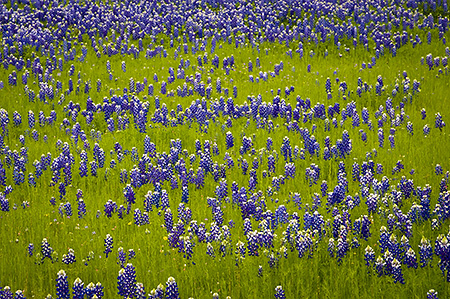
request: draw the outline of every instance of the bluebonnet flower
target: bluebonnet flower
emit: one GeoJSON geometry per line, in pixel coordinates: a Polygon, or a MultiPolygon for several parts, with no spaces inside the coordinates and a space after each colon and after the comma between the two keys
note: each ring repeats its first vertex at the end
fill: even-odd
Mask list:
{"type": "Polygon", "coordinates": [[[109,253],[113,252],[112,251],[113,245],[113,239],[111,235],[109,234],[107,234],[105,240],[104,239],[105,245],[104,243],[105,247],[104,253],[106,254],[106,258],[108,257],[109,253]]]}
{"type": "Polygon", "coordinates": [[[85,294],[84,285],[84,284],[80,278],[78,278],[74,281],[73,290],[73,298],[76,299],[83,299],[85,294]]]}
{"type": "Polygon", "coordinates": [[[122,267],[120,268],[124,268],[126,260],[127,260],[126,257],[126,253],[123,248],[124,247],[119,247],[118,250],[118,254],[117,259],[118,259],[117,263],[122,267]]]}
{"type": "Polygon", "coordinates": [[[43,259],[47,258],[52,259],[53,248],[51,247],[46,238],[45,237],[42,241],[41,245],[41,249],[42,259],[43,259]]]}
{"type": "Polygon", "coordinates": [[[428,124],[424,125],[423,130],[423,132],[424,136],[428,136],[430,132],[430,128],[429,127],[428,124]]]}
{"type": "Polygon", "coordinates": [[[234,146],[234,138],[231,132],[229,130],[226,134],[226,145],[227,149],[228,149],[234,146]]]}
{"type": "Polygon", "coordinates": [[[63,255],[62,260],[63,263],[66,264],[72,264],[76,262],[76,259],[74,251],[72,248],[69,248],[68,253],[63,255]]]}
{"type": "Polygon", "coordinates": [[[410,122],[408,122],[406,127],[409,134],[414,135],[413,132],[413,124],[410,122]]]}
{"type": "Polygon", "coordinates": [[[174,278],[173,277],[169,277],[168,281],[166,283],[166,298],[169,299],[176,299],[180,298],[177,284],[174,278]]]}
{"type": "Polygon", "coordinates": [[[142,283],[137,283],[136,286],[136,291],[135,293],[136,299],[147,299],[147,298],[146,294],[145,289],[142,283]]]}
{"type": "MultiPolygon", "coordinates": [[[[430,53],[426,55],[426,62],[429,68],[430,71],[433,67],[434,66],[433,57],[431,53],[430,53]]],[[[432,36],[430,35],[429,35],[430,37],[432,36]]]]}
{"type": "Polygon", "coordinates": [[[165,190],[161,190],[161,197],[160,195],[161,206],[164,210],[165,209],[169,208],[169,199],[167,191],[164,189],[165,190]]]}
{"type": "Polygon", "coordinates": [[[15,292],[14,299],[26,299],[26,297],[24,295],[22,290],[18,290],[15,292]]]}
{"type": "Polygon", "coordinates": [[[69,286],[66,274],[64,270],[60,270],[57,274],[56,285],[56,289],[57,299],[70,299],[70,295],[69,286]]]}
{"type": "Polygon", "coordinates": [[[440,113],[436,113],[435,116],[435,128],[437,128],[441,130],[442,132],[442,128],[446,125],[444,121],[443,122],[442,117],[440,113]]]}
{"type": "Polygon", "coordinates": [[[9,85],[14,86],[18,85],[17,84],[17,76],[15,71],[13,71],[8,77],[8,81],[9,85]]]}
{"type": "Polygon", "coordinates": [[[123,193],[127,202],[127,213],[128,215],[131,209],[131,205],[135,203],[135,193],[131,185],[132,184],[127,184],[123,190],[123,193]]]}
{"type": "Polygon", "coordinates": [[[29,243],[28,247],[27,248],[27,249],[29,256],[33,256],[34,252],[34,245],[33,243],[29,243]]]}
{"type": "Polygon", "coordinates": [[[277,286],[275,289],[275,295],[274,295],[276,299],[286,299],[285,293],[283,289],[282,290],[282,286],[277,286]]]}
{"type": "Polygon", "coordinates": [[[378,205],[378,201],[379,195],[372,193],[367,196],[366,204],[367,204],[368,212],[369,214],[373,213],[372,214],[377,212],[378,205]]]}
{"type": "Polygon", "coordinates": [[[80,198],[78,201],[78,218],[83,218],[86,214],[86,205],[83,200],[83,199],[80,198]]]}
{"type": "Polygon", "coordinates": [[[188,203],[189,199],[189,190],[187,186],[183,186],[182,190],[182,194],[181,201],[183,203],[188,203]]]}
{"type": "MultiPolygon", "coordinates": [[[[86,295],[89,299],[93,298],[94,295],[96,295],[96,292],[94,283],[90,282],[86,287],[84,290],[84,295],[86,295]]],[[[80,297],[83,298],[85,297],[80,297]]],[[[98,296],[97,297],[98,299],[98,296]]]]}
{"type": "Polygon", "coordinates": [[[394,258],[392,262],[392,275],[394,279],[394,283],[401,282],[399,283],[404,284],[405,283],[402,271],[401,264],[398,260],[394,258]]]}
{"type": "Polygon", "coordinates": [[[384,274],[384,269],[386,265],[386,263],[382,257],[380,255],[375,262],[375,269],[378,275],[379,276],[385,275],[384,274]]]}
{"type": "Polygon", "coordinates": [[[165,212],[164,217],[164,226],[166,229],[168,234],[169,233],[172,231],[173,227],[173,216],[171,211],[169,207],[165,212]]]}
{"type": "Polygon", "coordinates": [[[368,216],[367,215],[363,215],[361,221],[361,225],[360,232],[362,237],[367,241],[368,239],[371,235],[370,228],[371,222],[368,216]]]}
{"type": "Polygon", "coordinates": [[[388,229],[384,226],[383,225],[380,229],[380,234],[379,245],[382,253],[384,253],[388,248],[391,235],[387,230],[388,229]]]}
{"type": "Polygon", "coordinates": [[[432,247],[429,240],[428,240],[423,236],[419,245],[419,249],[420,261],[421,267],[424,267],[428,265],[431,261],[433,256],[433,252],[432,247]]]}
{"type": "Polygon", "coordinates": [[[35,125],[35,119],[34,112],[31,110],[29,110],[28,115],[28,123],[29,129],[33,129],[35,125]]]}
{"type": "Polygon", "coordinates": [[[286,163],[285,168],[285,174],[286,178],[292,177],[290,178],[295,178],[296,167],[295,167],[294,163],[286,163]]]}
{"type": "Polygon", "coordinates": [[[436,164],[435,169],[435,174],[438,175],[442,175],[443,172],[442,167],[440,164],[436,164]]]}
{"type": "Polygon", "coordinates": [[[268,137],[267,141],[266,142],[266,149],[267,151],[271,151],[272,149],[273,141],[271,137],[268,137]]]}
{"type": "Polygon", "coordinates": [[[99,298],[97,299],[101,299],[104,295],[103,288],[104,290],[104,288],[100,282],[98,282],[95,286],[95,295],[99,298]]]}
{"type": "MultiPolygon", "coordinates": [[[[91,175],[93,176],[97,176],[97,172],[98,168],[97,162],[94,160],[90,162],[91,170],[91,175]]],[[[81,166],[80,164],[80,176],[81,174],[82,172],[84,176],[84,162],[83,165],[80,161],[81,166]]],[[[87,177],[87,174],[86,175],[87,177]]]]}
{"type": "Polygon", "coordinates": [[[159,284],[156,289],[151,290],[149,294],[149,299],[163,299],[164,297],[164,286],[161,284],[159,284]]]}
{"type": "Polygon", "coordinates": [[[438,263],[439,267],[441,270],[443,275],[447,274],[446,276],[447,282],[450,282],[450,245],[446,236],[440,235],[439,235],[436,240],[435,247],[435,254],[440,257],[440,259],[438,263]]]}
{"type": "Polygon", "coordinates": [[[33,173],[29,173],[28,178],[28,183],[30,187],[36,187],[36,183],[33,173]]]}
{"type": "MultiPolygon", "coordinates": [[[[16,111],[14,111],[13,116],[14,125],[17,126],[19,126],[22,122],[22,118],[20,114],[16,111]]],[[[21,134],[22,139],[24,138],[21,134]]],[[[23,145],[24,142],[21,141],[23,145]]]]}
{"type": "Polygon", "coordinates": [[[139,208],[138,208],[134,210],[134,217],[133,215],[135,225],[140,226],[141,224],[142,213],[141,212],[139,208]]]}
{"type": "Polygon", "coordinates": [[[426,117],[426,111],[424,107],[423,109],[422,107],[421,112],[422,119],[425,119],[426,117]]]}
{"type": "Polygon", "coordinates": [[[327,250],[331,258],[334,258],[335,250],[335,240],[332,238],[330,238],[328,244],[328,248],[327,250]]]}
{"type": "Polygon", "coordinates": [[[241,259],[245,258],[246,250],[245,244],[241,241],[238,241],[236,245],[236,255],[238,255],[240,259],[241,259]]]}
{"type": "Polygon", "coordinates": [[[136,288],[136,275],[134,266],[130,263],[128,263],[125,268],[123,268],[119,271],[118,280],[118,294],[123,297],[126,298],[130,296],[134,296],[136,288]]]}
{"type": "Polygon", "coordinates": [[[63,206],[65,214],[69,217],[72,216],[72,208],[70,202],[66,202],[63,206]]]}
{"type": "Polygon", "coordinates": [[[248,250],[249,256],[257,256],[259,255],[258,251],[259,245],[258,236],[258,232],[256,231],[249,231],[247,235],[248,243],[248,250]]]}
{"type": "Polygon", "coordinates": [[[430,289],[427,293],[427,299],[438,299],[438,292],[433,289],[430,289]]]}
{"type": "Polygon", "coordinates": [[[150,84],[148,87],[148,96],[153,96],[154,91],[154,87],[153,84],[150,84]]]}
{"type": "Polygon", "coordinates": [[[105,214],[108,218],[112,217],[112,213],[116,211],[117,209],[117,204],[110,199],[109,199],[105,205],[104,206],[104,210],[105,214]]]}
{"type": "Polygon", "coordinates": [[[409,267],[407,268],[417,268],[417,259],[414,250],[411,248],[409,248],[405,255],[404,263],[409,267]]]}
{"type": "Polygon", "coordinates": [[[350,244],[352,249],[360,247],[360,244],[357,238],[358,237],[354,237],[351,242],[351,244],[350,244]]]}
{"type": "MultiPolygon", "coordinates": [[[[338,259],[338,263],[339,261],[340,263],[350,249],[349,246],[348,242],[346,238],[346,234],[342,235],[342,232],[340,237],[339,235],[339,237],[337,243],[337,248],[336,255],[338,259]]],[[[341,231],[345,230],[347,229],[343,228],[345,226],[341,226],[341,231]]]]}
{"type": "Polygon", "coordinates": [[[383,148],[384,142],[384,133],[383,129],[380,128],[378,131],[378,135],[379,147],[383,148]]]}
{"type": "Polygon", "coordinates": [[[364,259],[368,268],[370,268],[373,262],[374,263],[375,261],[375,253],[373,249],[368,245],[365,250],[364,259]]]}
{"type": "Polygon", "coordinates": [[[135,253],[134,249],[129,249],[128,252],[128,260],[130,260],[136,257],[136,251],[135,253]]]}

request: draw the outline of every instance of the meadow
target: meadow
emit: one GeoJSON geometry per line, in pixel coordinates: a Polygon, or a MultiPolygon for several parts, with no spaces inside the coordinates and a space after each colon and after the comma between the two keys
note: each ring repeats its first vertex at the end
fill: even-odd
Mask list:
{"type": "Polygon", "coordinates": [[[448,133],[450,79],[448,67],[450,27],[446,0],[290,1],[185,0],[63,1],[19,0],[0,3],[0,299],[45,298],[449,298],[450,294],[450,191],[450,141],[448,133]]]}

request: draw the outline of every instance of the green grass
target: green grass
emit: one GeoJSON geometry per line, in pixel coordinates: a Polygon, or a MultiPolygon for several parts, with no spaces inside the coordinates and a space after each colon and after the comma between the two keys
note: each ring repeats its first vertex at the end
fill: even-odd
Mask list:
{"type": "MultiPolygon", "coordinates": [[[[137,163],[128,156],[104,177],[112,157],[110,153],[117,141],[128,151],[136,147],[140,156],[144,153],[143,142],[145,135],[150,136],[159,153],[170,152],[170,139],[180,138],[189,154],[195,154],[195,140],[216,142],[220,151],[218,156],[212,156],[213,161],[223,165],[226,151],[233,158],[235,166],[225,172],[231,199],[231,182],[236,181],[240,187],[248,187],[248,176],[241,173],[238,161],[245,158],[250,165],[255,157],[261,158],[256,191],[261,190],[268,209],[274,212],[280,204],[285,205],[290,213],[298,212],[302,228],[305,203],[311,204],[314,193],[320,193],[320,182],[327,180],[330,192],[337,183],[338,159],[323,160],[324,138],[329,135],[333,146],[345,130],[349,132],[353,148],[351,154],[344,160],[349,183],[347,196],[360,193],[359,184],[351,179],[351,166],[355,161],[361,164],[375,148],[378,154],[370,158],[384,166],[384,173],[375,175],[379,181],[385,174],[395,186],[402,176],[413,179],[415,188],[429,184],[432,188],[431,207],[436,206],[442,177],[434,174],[435,165],[439,163],[445,172],[450,169],[449,139],[447,126],[441,131],[434,128],[434,116],[438,111],[448,123],[448,96],[449,82],[446,68],[442,75],[419,62],[429,53],[443,57],[446,49],[433,30],[433,42],[426,45],[426,33],[414,30],[424,42],[413,49],[410,44],[399,49],[396,58],[386,52],[371,69],[361,69],[362,62],[368,63],[375,54],[359,45],[354,49],[349,41],[343,41],[340,51],[329,41],[317,47],[312,43],[304,43],[304,56],[301,60],[294,51],[292,59],[284,53],[288,50],[283,44],[265,42],[259,45],[260,53],[250,46],[237,48],[227,43],[218,43],[215,54],[208,53],[209,64],[203,70],[186,69],[186,77],[201,71],[203,82],[212,79],[212,101],[221,98],[215,89],[216,79],[220,77],[223,89],[228,88],[232,97],[233,85],[239,89],[235,104],[249,103],[248,97],[261,95],[264,102],[272,102],[273,95],[280,87],[285,102],[295,108],[297,96],[310,99],[312,106],[322,102],[326,107],[338,102],[342,108],[354,100],[359,114],[364,106],[368,108],[374,128],[371,132],[366,124],[353,128],[350,120],[329,131],[324,131],[324,121],[319,119],[298,125],[311,131],[314,124],[317,128],[314,135],[321,146],[321,157],[305,155],[305,159],[295,159],[296,177],[288,180],[270,197],[267,192],[273,177],[263,177],[262,172],[267,166],[266,139],[271,137],[279,158],[276,164],[276,175],[284,174],[284,160],[280,150],[284,136],[288,136],[292,147],[305,148],[301,134],[286,130],[285,119],[272,119],[275,130],[259,129],[251,117],[234,120],[231,128],[224,127],[227,117],[219,117],[210,123],[207,133],[201,132],[196,122],[175,127],[152,124],[144,134],[135,129],[131,114],[129,129],[109,133],[102,113],[95,113],[93,124],[87,125],[80,112],[77,120],[88,137],[91,149],[88,153],[89,161],[93,160],[92,149],[96,141],[104,149],[106,157],[105,168],[99,169],[97,177],[81,178],[78,172],[82,143],[75,144],[60,126],[64,118],[71,119],[62,109],[71,101],[85,110],[88,96],[97,104],[110,97],[109,90],[120,96],[124,87],[128,87],[130,78],[142,82],[145,76],[154,86],[155,93],[171,112],[180,103],[185,110],[198,96],[183,98],[160,95],[161,82],[167,79],[169,67],[177,68],[181,57],[195,66],[197,54],[181,54],[175,61],[173,48],[166,47],[168,56],[146,59],[143,51],[136,60],[131,56],[96,57],[90,45],[85,62],[74,61],[66,63],[63,72],[53,71],[53,80],[63,82],[63,90],[67,90],[70,64],[76,66],[72,79],[76,90],[77,72],[81,73],[80,93],[67,95],[61,104],[58,97],[49,102],[28,101],[21,79],[23,71],[17,71],[17,86],[8,85],[8,76],[12,70],[0,69],[0,78],[6,85],[0,92],[0,106],[10,114],[9,133],[3,139],[11,151],[20,151],[19,135],[24,135],[29,156],[25,176],[34,171],[33,161],[50,151],[54,159],[60,152],[55,146],[57,140],[68,142],[75,159],[72,184],[67,187],[67,195],[60,202],[58,186],[49,186],[52,175],[50,170],[45,171],[34,189],[26,183],[16,186],[12,178],[13,169],[6,167],[7,185],[12,185],[14,190],[8,197],[11,207],[11,212],[0,212],[0,285],[24,290],[28,298],[43,298],[49,293],[55,295],[55,275],[61,268],[66,271],[70,287],[78,276],[86,283],[100,281],[105,288],[105,298],[116,298],[119,267],[116,259],[118,247],[136,250],[136,258],[129,261],[136,267],[137,280],[149,291],[172,276],[177,280],[181,297],[208,298],[214,293],[235,298],[273,298],[275,286],[282,285],[287,298],[352,298],[424,298],[429,289],[437,290],[441,299],[450,296],[448,285],[438,268],[438,256],[433,256],[432,267],[413,269],[402,266],[406,284],[395,283],[391,277],[378,277],[364,265],[364,250],[369,244],[379,256],[379,227],[387,225],[382,213],[372,215],[371,236],[367,241],[361,239],[359,248],[350,250],[341,263],[328,256],[327,248],[332,226],[326,226],[327,234],[318,244],[311,258],[298,258],[298,251],[288,251],[287,260],[280,254],[278,267],[270,268],[265,250],[260,248],[258,257],[247,256],[236,266],[234,247],[239,240],[246,243],[240,209],[229,202],[222,205],[226,225],[232,219],[236,224],[231,230],[231,246],[225,258],[219,255],[219,241],[212,244],[216,252],[215,259],[206,255],[206,244],[196,242],[192,259],[188,260],[176,249],[170,248],[164,224],[164,212],[156,210],[149,212],[150,224],[136,227],[131,216],[106,218],[102,208],[109,198],[119,205],[126,203],[119,177],[121,169],[131,170],[137,163]],[[390,149],[388,122],[383,129],[385,136],[384,148],[378,147],[376,109],[385,102],[397,82],[400,86],[400,93],[392,99],[395,109],[405,97],[405,122],[395,129],[395,148],[390,149]],[[57,111],[57,120],[54,126],[34,127],[40,134],[39,141],[33,141],[27,121],[28,110],[34,111],[36,119],[40,110],[48,116],[51,110],[57,111]],[[249,83],[247,64],[250,59],[254,64],[258,56],[262,65],[251,72],[256,77],[260,71],[271,72],[275,65],[283,61],[284,70],[266,82],[249,83]],[[42,238],[47,238],[59,258],[53,263],[27,254],[27,245],[32,242],[39,253],[42,238]],[[224,58],[234,54],[235,68],[228,77],[221,68],[209,73],[214,54],[219,56],[221,65],[224,58]],[[402,93],[403,70],[407,72],[412,84],[414,79],[420,81],[420,92],[414,95],[402,93]],[[304,170],[313,163],[321,168],[318,184],[309,187],[304,170]],[[81,188],[88,214],[80,220],[76,215],[76,190],[81,188]],[[238,154],[243,135],[251,137],[257,154],[238,154]],[[59,216],[57,207],[67,201],[72,204],[74,215],[69,218],[59,216]],[[107,259],[103,252],[106,233],[114,238],[114,250],[107,259]],[[66,266],[60,260],[69,248],[75,249],[76,263],[66,266]],[[374,88],[358,97],[356,93],[358,77],[374,88]],[[347,83],[350,94],[345,100],[339,93],[335,78],[347,83]],[[377,76],[382,76],[385,88],[380,97],[374,93],[377,76]],[[235,147],[226,150],[225,135],[230,130],[235,138],[235,147]],[[298,210],[291,198],[294,192],[300,193],[303,201],[302,210],[298,210]],[[403,162],[405,169],[396,175],[390,174],[398,159],[403,162]],[[324,85],[328,76],[332,83],[332,99],[328,100],[324,85]],[[15,127],[11,117],[16,110],[22,117],[22,124],[15,127]],[[101,131],[101,141],[92,140],[89,136],[91,130],[101,131]],[[109,80],[105,65],[109,59],[114,79],[109,80]],[[414,136],[408,133],[405,126],[409,120],[414,126],[414,136]],[[295,86],[295,91],[285,98],[284,87],[295,86]],[[91,80],[90,95],[84,93],[84,82],[91,80]],[[430,125],[431,133],[425,138],[422,131],[425,124],[430,125]],[[364,143],[359,136],[360,128],[368,134],[364,143]],[[85,265],[84,260],[92,250],[94,258],[85,265]],[[96,91],[97,78],[102,82],[101,92],[96,91]],[[426,108],[427,118],[422,121],[420,111],[426,108]],[[121,70],[121,61],[126,61],[127,72],[121,70]],[[263,268],[263,277],[257,277],[260,264],[263,268]],[[19,205],[26,200],[30,206],[24,209],[19,205]],[[49,203],[51,197],[57,198],[55,207],[49,203]],[[152,82],[156,72],[160,82],[152,82]],[[345,52],[345,42],[351,50],[345,52]],[[97,209],[103,214],[96,218],[97,209]],[[309,58],[311,50],[316,54],[309,58]],[[311,64],[311,72],[306,71],[311,64]]],[[[212,219],[206,199],[213,196],[217,184],[209,173],[202,189],[189,184],[189,206],[195,219],[210,228],[212,219]]],[[[439,234],[448,233],[449,221],[445,219],[438,230],[432,230],[430,221],[414,225],[410,243],[418,256],[418,246],[423,235],[434,243],[439,234]]],[[[168,181],[161,186],[168,192],[175,223],[181,196],[180,188],[172,190],[168,181]]],[[[137,202],[132,207],[144,210],[144,195],[154,187],[150,184],[135,189],[137,202]]],[[[285,224],[276,229],[274,247],[268,252],[280,253],[285,224]]],[[[363,199],[351,212],[353,221],[368,211],[363,199]]],[[[149,120],[155,109],[154,96],[145,97],[146,89],[138,98],[149,103],[149,120]]],[[[404,199],[401,209],[405,215],[418,198],[404,199]]],[[[322,198],[322,206],[318,209],[326,221],[333,219],[326,209],[326,198],[322,198]]],[[[31,74],[27,87],[39,94],[38,80],[31,74]]],[[[192,165],[185,156],[186,169],[192,168],[196,173],[199,166],[199,156],[192,165]]],[[[184,80],[175,80],[167,90],[175,90],[184,80]]],[[[393,205],[390,201],[385,213],[392,213],[393,205]]],[[[258,222],[252,219],[253,229],[258,229],[258,222]]],[[[403,233],[394,231],[399,241],[403,233]]],[[[5,166],[5,156],[2,152],[1,159],[5,166]]],[[[299,45],[290,44],[293,51],[299,45]]]]}

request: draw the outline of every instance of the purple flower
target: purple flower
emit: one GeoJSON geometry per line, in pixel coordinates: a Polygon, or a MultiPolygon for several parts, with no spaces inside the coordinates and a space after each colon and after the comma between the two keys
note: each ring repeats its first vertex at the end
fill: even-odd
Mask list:
{"type": "Polygon", "coordinates": [[[71,248],[69,248],[68,253],[63,255],[62,260],[63,263],[66,264],[72,264],[76,262],[75,253],[74,255],[74,250],[71,248]]]}
{"type": "Polygon", "coordinates": [[[444,121],[443,122],[442,117],[440,113],[436,113],[435,116],[435,128],[437,128],[442,131],[442,128],[446,125],[444,121]]]}
{"type": "Polygon", "coordinates": [[[52,246],[51,248],[46,238],[45,237],[42,241],[41,245],[41,249],[42,259],[43,259],[47,258],[52,259],[52,255],[53,251],[52,246]]]}
{"type": "Polygon", "coordinates": [[[383,148],[384,142],[384,132],[382,128],[379,128],[378,133],[378,135],[379,147],[383,148]]]}
{"type": "Polygon", "coordinates": [[[169,207],[165,212],[164,217],[165,224],[164,225],[167,231],[167,233],[170,233],[172,231],[173,227],[173,216],[171,211],[169,207]]]}
{"type": "Polygon", "coordinates": [[[384,274],[384,269],[386,265],[386,263],[382,257],[380,256],[379,256],[376,261],[375,264],[375,269],[378,275],[379,276],[385,275],[384,274]]]}
{"type": "Polygon", "coordinates": [[[283,289],[282,290],[282,286],[277,286],[275,289],[275,295],[274,295],[276,299],[286,299],[285,293],[283,289]]]}
{"type": "Polygon", "coordinates": [[[424,237],[422,237],[421,242],[419,246],[419,251],[421,267],[425,267],[426,266],[431,262],[433,255],[433,251],[429,240],[428,240],[424,237]]]}
{"type": "Polygon", "coordinates": [[[34,252],[34,244],[32,243],[30,243],[27,248],[27,249],[29,256],[33,256],[34,252]]]}
{"type": "Polygon", "coordinates": [[[86,205],[83,200],[83,199],[80,198],[78,201],[78,218],[84,218],[82,217],[86,215],[86,205]]]}
{"type": "Polygon", "coordinates": [[[174,278],[173,277],[169,277],[168,281],[166,283],[166,298],[169,299],[176,299],[180,298],[177,284],[174,278]]]}
{"type": "Polygon", "coordinates": [[[335,250],[335,242],[333,238],[330,238],[328,244],[328,248],[327,250],[331,258],[334,258],[335,250]]]}
{"type": "Polygon", "coordinates": [[[409,248],[405,255],[405,258],[404,262],[408,267],[409,268],[417,268],[417,259],[414,250],[411,248],[409,248]]]}
{"type": "Polygon", "coordinates": [[[423,109],[422,107],[421,112],[422,119],[425,119],[426,117],[426,111],[424,107],[423,109]]]}
{"type": "Polygon", "coordinates": [[[375,253],[373,249],[368,245],[365,250],[364,259],[366,263],[367,267],[371,268],[371,264],[375,262],[375,253]]]}
{"type": "Polygon", "coordinates": [[[78,278],[74,281],[73,290],[73,298],[76,299],[83,299],[85,294],[84,285],[84,284],[80,278],[78,278]]]}
{"type": "Polygon", "coordinates": [[[423,128],[423,133],[425,137],[429,135],[430,131],[430,129],[428,125],[429,124],[425,124],[425,126],[423,128]]]}
{"type": "MultiPolygon", "coordinates": [[[[84,294],[88,297],[87,298],[91,299],[95,294],[96,296],[95,291],[95,287],[94,282],[93,284],[92,282],[88,284],[84,290],[84,294]]],[[[83,298],[85,297],[80,297],[83,298]]]]}
{"type": "Polygon", "coordinates": [[[410,122],[408,122],[406,127],[409,134],[414,135],[413,132],[413,124],[410,122]]]}
{"type": "Polygon", "coordinates": [[[104,239],[105,245],[104,243],[105,247],[104,253],[106,254],[106,258],[108,257],[109,253],[113,252],[112,251],[113,245],[113,239],[111,235],[109,234],[107,234],[105,240],[104,239]]]}
{"type": "Polygon", "coordinates": [[[440,259],[438,263],[439,267],[441,270],[443,275],[447,274],[446,276],[447,282],[450,282],[450,245],[446,236],[440,235],[439,235],[436,240],[435,247],[435,253],[440,259]]]}
{"type": "Polygon", "coordinates": [[[123,190],[123,193],[128,206],[127,211],[127,213],[128,215],[131,209],[131,205],[135,203],[135,194],[131,184],[127,184],[123,190]]]}
{"type": "Polygon", "coordinates": [[[394,279],[394,283],[401,282],[399,283],[404,284],[405,283],[402,271],[401,264],[398,260],[394,258],[392,262],[392,276],[394,279]]]}
{"type": "Polygon", "coordinates": [[[64,270],[60,270],[57,275],[56,284],[56,289],[57,299],[70,299],[69,285],[68,282],[66,274],[64,270]]]}
{"type": "Polygon", "coordinates": [[[126,253],[123,248],[124,247],[119,247],[118,250],[118,254],[117,259],[118,259],[117,263],[122,267],[120,268],[124,268],[126,260],[127,260],[126,257],[126,253]]]}
{"type": "Polygon", "coordinates": [[[95,286],[95,296],[96,294],[99,299],[101,299],[104,295],[103,288],[104,290],[104,288],[100,282],[98,282],[95,286]]]}
{"type": "Polygon", "coordinates": [[[118,294],[123,297],[126,298],[130,296],[133,297],[135,293],[136,289],[136,274],[134,266],[130,263],[129,262],[126,266],[119,271],[118,280],[118,294]]]}
{"type": "Polygon", "coordinates": [[[234,146],[234,138],[231,132],[229,130],[226,134],[226,145],[227,149],[228,149],[234,146]]]}
{"type": "Polygon", "coordinates": [[[17,290],[15,293],[14,299],[25,299],[27,298],[23,295],[23,291],[21,290],[17,290]]]}
{"type": "MultiPolygon", "coordinates": [[[[433,57],[431,53],[430,53],[426,55],[426,62],[429,68],[430,71],[433,67],[434,66],[433,57]]],[[[429,36],[431,40],[431,37],[430,32],[427,33],[429,33],[428,37],[429,36]]]]}
{"type": "Polygon", "coordinates": [[[147,298],[146,295],[144,287],[142,283],[137,283],[136,286],[136,291],[135,293],[136,299],[145,299],[147,298]]]}
{"type": "Polygon", "coordinates": [[[438,292],[433,289],[430,289],[427,293],[427,299],[438,299],[438,292]]]}
{"type": "Polygon", "coordinates": [[[436,164],[435,169],[435,174],[438,175],[442,175],[443,173],[442,166],[440,164],[436,164]]]}

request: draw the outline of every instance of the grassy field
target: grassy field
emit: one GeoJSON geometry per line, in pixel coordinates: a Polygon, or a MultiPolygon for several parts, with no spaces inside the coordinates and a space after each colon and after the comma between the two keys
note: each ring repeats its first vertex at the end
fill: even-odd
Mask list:
{"type": "Polygon", "coordinates": [[[8,298],[8,291],[22,290],[26,298],[67,298],[66,279],[73,298],[94,298],[88,283],[101,284],[105,298],[156,298],[152,292],[160,283],[167,298],[211,298],[215,292],[222,298],[427,298],[433,288],[441,299],[450,296],[447,276],[450,266],[449,224],[450,194],[447,190],[450,162],[448,126],[450,81],[448,74],[448,15],[443,3],[415,1],[417,8],[403,1],[354,4],[352,13],[348,2],[320,2],[331,11],[299,1],[286,10],[287,2],[206,2],[198,3],[165,1],[156,7],[144,2],[96,3],[12,3],[2,4],[2,67],[0,71],[0,148],[0,240],[0,298],[8,298]],[[174,29],[134,39],[128,28],[119,33],[120,25],[141,24],[132,17],[144,15],[131,6],[148,7],[148,12],[187,17],[177,39],[174,29]],[[96,27],[97,34],[89,35],[85,21],[115,12],[125,19],[112,22],[116,28],[101,36],[102,23],[96,27]],[[239,23],[257,26],[253,14],[265,20],[254,39],[241,38],[239,23]],[[344,31],[338,43],[330,30],[320,42],[320,30],[335,26],[343,30],[351,25],[359,34],[350,39],[344,31]],[[397,33],[408,41],[397,48],[377,45],[372,37],[383,32],[394,44],[397,33]],[[76,9],[90,8],[78,21],[57,22],[58,8],[70,15],[76,9]],[[188,19],[189,14],[202,16],[201,10],[229,25],[208,25],[207,20],[188,19]],[[24,38],[38,33],[54,37],[52,41],[36,46],[41,37],[24,38]],[[267,26],[279,29],[280,35],[272,38],[267,26]],[[21,69],[11,64],[13,57],[25,65],[21,69]],[[113,239],[110,253],[106,244],[107,234],[113,239]],[[423,251],[429,241],[432,259],[423,251]],[[169,12],[183,4],[187,11],[169,12]],[[119,53],[107,55],[108,45],[119,53]],[[412,25],[396,26],[395,21],[408,22],[412,25]],[[63,37],[56,31],[67,26],[63,37]],[[365,265],[371,249],[374,256],[365,265]],[[176,292],[169,276],[176,280],[176,292]],[[304,10],[295,13],[295,4],[304,10]],[[283,32],[292,36],[283,40],[283,32]],[[431,68],[426,62],[432,56],[431,68]]]}

